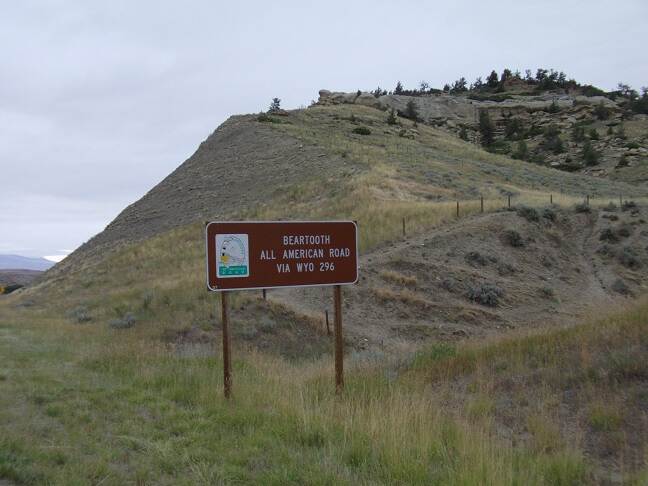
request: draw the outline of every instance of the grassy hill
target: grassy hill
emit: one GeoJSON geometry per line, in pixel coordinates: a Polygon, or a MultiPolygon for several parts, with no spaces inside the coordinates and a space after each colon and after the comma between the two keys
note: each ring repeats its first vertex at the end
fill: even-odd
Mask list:
{"type": "Polygon", "coordinates": [[[646,479],[646,308],[646,290],[646,187],[563,172],[494,154],[423,124],[388,125],[385,112],[359,105],[319,106],[279,115],[234,117],[210,136],[190,159],[94,238],[43,276],[38,283],[0,300],[0,432],[0,478],[15,482],[93,482],[322,484],[327,483],[567,484],[646,479]],[[307,297],[274,291],[266,302],[255,292],[233,294],[234,402],[228,403],[221,396],[219,300],[204,289],[204,219],[236,219],[353,219],[359,223],[363,279],[344,293],[349,303],[365,305],[363,312],[347,319],[347,388],[342,399],[334,396],[330,337],[307,297]],[[490,280],[504,289],[499,308],[468,298],[469,285],[490,280]],[[586,318],[596,300],[604,304],[605,320],[586,318]],[[519,232],[524,246],[514,248],[506,238],[507,230],[519,232]],[[454,279],[455,292],[444,285],[454,279]]]}

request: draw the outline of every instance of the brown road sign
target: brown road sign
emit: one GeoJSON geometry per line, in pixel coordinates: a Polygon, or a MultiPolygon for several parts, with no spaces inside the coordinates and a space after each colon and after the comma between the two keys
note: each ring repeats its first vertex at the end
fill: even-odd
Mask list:
{"type": "Polygon", "coordinates": [[[217,291],[285,287],[354,284],[358,278],[358,263],[357,225],[352,221],[306,222],[210,222],[206,223],[207,282],[209,290],[217,291]]]}

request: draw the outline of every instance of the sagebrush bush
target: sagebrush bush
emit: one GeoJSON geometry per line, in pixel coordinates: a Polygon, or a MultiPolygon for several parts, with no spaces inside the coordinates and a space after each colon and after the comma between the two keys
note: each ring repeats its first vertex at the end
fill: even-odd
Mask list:
{"type": "Polygon", "coordinates": [[[137,320],[135,314],[129,311],[120,319],[112,319],[108,321],[108,326],[113,329],[121,329],[130,328],[134,326],[137,320]]]}
{"type": "Polygon", "coordinates": [[[454,278],[448,277],[450,278],[446,278],[442,281],[441,286],[446,290],[450,292],[454,291],[456,286],[456,282],[454,278]]]}
{"type": "Polygon", "coordinates": [[[603,243],[597,250],[598,253],[605,255],[614,255],[615,251],[614,247],[608,243],[603,243]]]}
{"type": "Polygon", "coordinates": [[[258,329],[257,328],[252,326],[253,327],[248,327],[243,330],[242,333],[243,338],[247,340],[253,340],[257,337],[258,333],[258,329]]]}
{"type": "Polygon", "coordinates": [[[468,300],[476,301],[484,305],[494,307],[498,305],[500,296],[502,292],[501,288],[490,282],[484,281],[480,287],[476,287],[470,286],[467,295],[468,300]]]}
{"type": "Polygon", "coordinates": [[[271,318],[267,316],[264,316],[261,321],[260,326],[261,331],[268,333],[272,333],[276,332],[277,326],[277,322],[271,318]]]}
{"type": "Polygon", "coordinates": [[[632,291],[628,284],[620,278],[617,278],[613,285],[613,289],[619,293],[623,294],[624,295],[628,295],[632,294],[632,291]]]}
{"type": "Polygon", "coordinates": [[[631,200],[630,201],[626,201],[622,203],[621,210],[624,211],[634,209],[637,207],[637,203],[635,201],[631,200]]]}
{"type": "Polygon", "coordinates": [[[639,257],[638,253],[633,247],[625,246],[621,248],[618,254],[618,258],[621,263],[626,266],[633,269],[640,268],[641,266],[641,261],[639,257]]]}
{"type": "Polygon", "coordinates": [[[583,202],[575,204],[574,208],[576,212],[583,213],[587,213],[591,212],[591,210],[590,205],[586,202],[583,202]]]}
{"type": "Polygon", "coordinates": [[[616,242],[619,240],[617,233],[610,227],[607,227],[602,230],[599,238],[601,241],[616,242]]]}
{"type": "Polygon", "coordinates": [[[623,237],[627,237],[631,235],[632,231],[630,227],[626,224],[625,224],[618,227],[616,232],[619,236],[623,237]]]}
{"type": "Polygon", "coordinates": [[[556,221],[556,212],[554,207],[552,206],[547,206],[543,209],[542,213],[542,217],[547,220],[554,222],[556,221]]]}
{"type": "Polygon", "coordinates": [[[514,247],[520,247],[524,245],[524,240],[520,233],[514,230],[509,229],[504,232],[504,237],[508,244],[514,247]]]}
{"type": "Polygon", "coordinates": [[[478,264],[483,266],[486,265],[487,261],[485,257],[485,256],[480,253],[475,251],[471,251],[466,255],[466,259],[468,263],[474,266],[474,264],[478,264]]]}
{"type": "Polygon", "coordinates": [[[81,305],[67,310],[66,315],[69,320],[75,323],[83,323],[91,321],[92,317],[88,309],[85,305],[81,305]]]}
{"type": "Polygon", "coordinates": [[[522,217],[524,217],[527,221],[532,222],[536,222],[540,221],[540,214],[537,209],[528,206],[520,205],[517,210],[517,214],[522,217]]]}
{"type": "Polygon", "coordinates": [[[361,135],[369,135],[372,133],[371,132],[368,127],[360,126],[362,127],[357,127],[352,130],[353,133],[361,135]]]}

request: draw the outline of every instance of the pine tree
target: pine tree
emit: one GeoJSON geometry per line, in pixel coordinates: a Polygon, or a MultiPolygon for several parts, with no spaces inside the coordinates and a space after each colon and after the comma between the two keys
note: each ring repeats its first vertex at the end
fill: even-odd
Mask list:
{"type": "Polygon", "coordinates": [[[407,104],[405,109],[404,116],[416,122],[420,120],[420,118],[417,106],[413,99],[410,99],[407,104]]]}
{"type": "Polygon", "coordinates": [[[495,128],[491,120],[487,109],[479,109],[479,131],[481,135],[482,139],[482,143],[485,147],[489,147],[494,143],[494,138],[495,128]]]}
{"type": "Polygon", "coordinates": [[[397,124],[397,120],[395,110],[392,108],[391,108],[388,115],[387,119],[387,123],[390,125],[394,125],[397,124]]]}
{"type": "Polygon", "coordinates": [[[273,98],[272,102],[269,108],[269,111],[275,111],[280,109],[280,104],[281,100],[278,98],[273,98]]]}

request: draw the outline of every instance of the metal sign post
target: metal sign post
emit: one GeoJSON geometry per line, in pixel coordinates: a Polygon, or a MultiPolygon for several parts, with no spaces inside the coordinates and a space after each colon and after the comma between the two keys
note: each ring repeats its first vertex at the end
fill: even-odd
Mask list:
{"type": "Polygon", "coordinates": [[[336,394],[340,395],[342,392],[344,387],[343,368],[343,347],[342,324],[341,285],[334,285],[334,298],[335,320],[334,324],[335,338],[335,367],[336,389],[336,394]]]}
{"type": "Polygon", "coordinates": [[[209,290],[222,292],[222,315],[224,391],[226,397],[231,398],[232,391],[230,329],[230,290],[262,289],[264,298],[267,288],[310,286],[334,286],[335,323],[334,321],[336,393],[340,394],[343,389],[343,354],[341,285],[357,283],[358,277],[358,257],[357,226],[355,222],[345,221],[309,222],[206,222],[206,241],[207,285],[209,290]]]}
{"type": "Polygon", "coordinates": [[[230,294],[227,290],[221,293],[222,299],[222,323],[223,345],[224,394],[227,399],[231,398],[232,391],[231,386],[232,381],[231,376],[231,355],[230,332],[229,334],[230,324],[229,312],[230,304],[230,294]]]}

